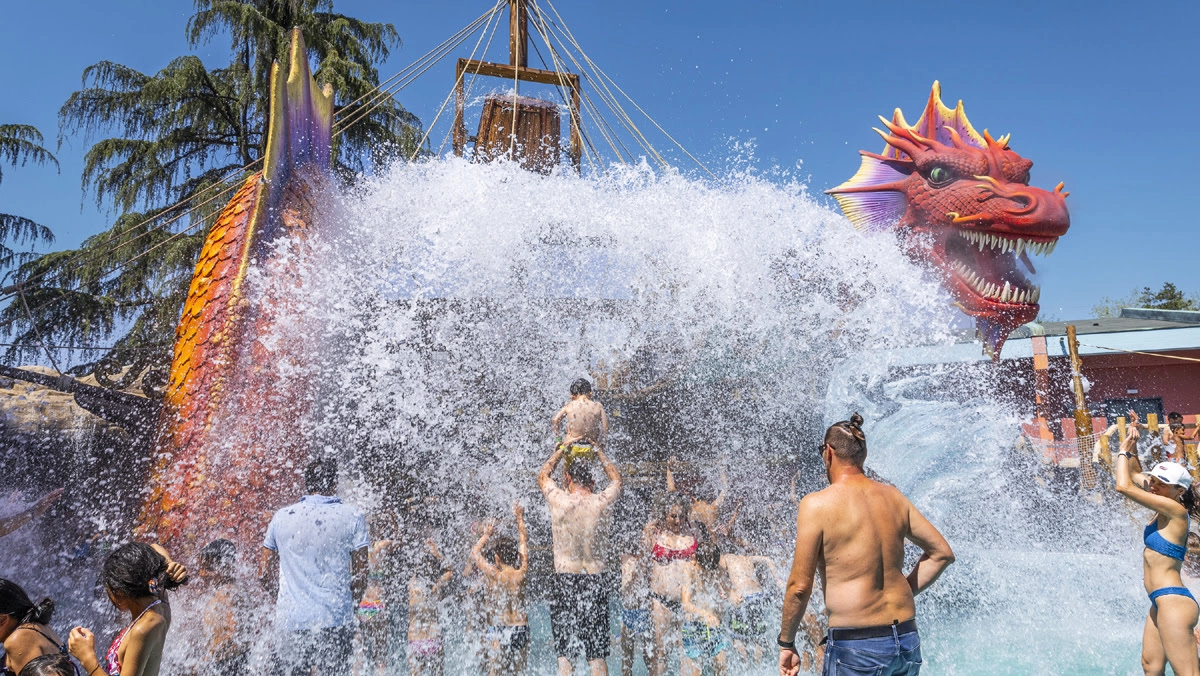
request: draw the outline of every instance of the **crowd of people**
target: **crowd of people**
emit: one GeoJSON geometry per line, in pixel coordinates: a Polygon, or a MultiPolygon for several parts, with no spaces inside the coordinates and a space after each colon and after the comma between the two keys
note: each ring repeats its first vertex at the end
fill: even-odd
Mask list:
{"type": "MultiPolygon", "coordinates": [[[[679,674],[724,673],[732,659],[766,666],[777,655],[781,675],[818,666],[823,649],[826,675],[835,663],[872,669],[875,674],[915,675],[921,666],[913,596],[931,584],[954,558],[946,541],[895,488],[868,478],[863,469],[867,446],[858,416],[828,429],[821,451],[831,486],[799,500],[795,553],[790,574],[735,529],[740,502],[722,519],[726,490],[696,499],[679,491],[669,462],[665,486],[640,537],[625,538],[619,552],[611,550],[609,533],[614,511],[623,494],[622,474],[607,454],[608,417],[583,379],[571,384],[571,399],[551,421],[557,443],[536,477],[549,514],[553,571],[537,576],[537,593],[549,606],[550,637],[537,637],[529,625],[530,540],[522,504],[513,503],[511,519],[478,521],[465,560],[451,561],[432,538],[397,538],[393,514],[373,514],[371,528],[363,511],[337,498],[338,465],[331,457],[317,458],[304,469],[305,496],[273,514],[261,545],[256,585],[248,585],[239,572],[237,548],[231,540],[215,540],[199,551],[188,603],[198,609],[189,638],[200,644],[188,676],[233,676],[250,673],[335,676],[389,673],[393,630],[400,613],[407,620],[405,654],[408,674],[439,676],[447,669],[447,636],[459,628],[444,617],[449,593],[462,614],[468,666],[456,665],[456,673],[525,674],[532,644],[548,638],[562,675],[582,665],[593,675],[607,674],[610,651],[618,645],[622,673],[629,675],[640,658],[653,676],[678,665],[679,674]],[[250,658],[270,624],[269,670],[250,658]],[[909,573],[903,572],[906,539],[925,553],[909,573]],[[255,594],[274,600],[274,622],[264,620],[255,594]],[[610,601],[619,600],[619,636],[611,635],[610,601]],[[824,598],[811,604],[816,574],[824,581],[824,598]],[[770,638],[778,625],[777,654],[770,638]]],[[[129,620],[101,656],[91,630],[75,626],[65,640],[50,627],[55,605],[48,598],[35,604],[16,582],[0,579],[0,629],[6,672],[21,676],[158,676],[172,613],[168,593],[189,581],[189,572],[158,545],[133,542],[114,549],[103,563],[101,580],[111,603],[129,620]]]]}

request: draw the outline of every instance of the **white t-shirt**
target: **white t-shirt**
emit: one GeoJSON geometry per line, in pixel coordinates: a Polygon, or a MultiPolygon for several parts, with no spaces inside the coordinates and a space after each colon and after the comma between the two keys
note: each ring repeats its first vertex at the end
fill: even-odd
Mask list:
{"type": "Polygon", "coordinates": [[[604,572],[612,507],[620,495],[621,486],[614,482],[599,493],[570,493],[550,481],[544,492],[549,507],[552,528],[554,565],[556,573],[577,574],[596,574],[604,572]]]}
{"type": "Polygon", "coordinates": [[[307,494],[299,503],[281,509],[275,513],[268,527],[263,546],[279,554],[280,580],[276,609],[277,627],[289,631],[301,631],[346,626],[355,620],[350,584],[351,580],[351,553],[369,546],[369,538],[363,513],[353,506],[342,504],[339,498],[307,494]]]}

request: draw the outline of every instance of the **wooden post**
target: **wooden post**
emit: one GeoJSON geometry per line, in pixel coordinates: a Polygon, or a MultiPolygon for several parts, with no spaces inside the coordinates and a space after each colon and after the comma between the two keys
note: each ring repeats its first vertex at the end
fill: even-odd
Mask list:
{"type": "Polygon", "coordinates": [[[464,90],[464,78],[468,60],[460,58],[457,63],[456,74],[455,99],[455,115],[453,125],[453,133],[452,148],[455,155],[462,157],[467,139],[467,133],[464,121],[465,95],[464,90]]]}
{"type": "MultiPolygon", "coordinates": [[[[1152,437],[1156,436],[1160,436],[1160,429],[1157,414],[1149,412],[1146,416],[1146,426],[1148,431],[1148,435],[1152,437]]],[[[1153,446],[1151,453],[1151,460],[1152,464],[1156,464],[1164,460],[1163,452],[1163,448],[1159,446],[1153,446]]]]}
{"type": "Polygon", "coordinates": [[[1067,324],[1067,339],[1072,371],[1072,377],[1075,402],[1074,421],[1079,452],[1081,476],[1081,490],[1093,490],[1098,484],[1098,478],[1092,460],[1093,441],[1090,437],[1093,433],[1091,416],[1088,410],[1082,382],[1082,363],[1078,353],[1078,342],[1076,336],[1076,326],[1067,324]]]}
{"type": "Polygon", "coordinates": [[[581,165],[582,145],[580,128],[582,121],[580,109],[580,85],[579,78],[575,77],[571,82],[570,134],[570,146],[569,155],[575,169],[579,172],[581,165]]]}
{"type": "Polygon", "coordinates": [[[509,0],[510,16],[510,65],[519,68],[528,68],[528,12],[525,0],[509,0]]]}

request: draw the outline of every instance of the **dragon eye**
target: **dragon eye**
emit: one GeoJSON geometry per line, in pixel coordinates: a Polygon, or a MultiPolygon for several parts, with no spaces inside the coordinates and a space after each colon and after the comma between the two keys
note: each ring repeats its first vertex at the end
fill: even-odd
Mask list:
{"type": "Polygon", "coordinates": [[[932,184],[939,185],[947,183],[952,179],[951,173],[945,168],[941,166],[934,166],[929,173],[929,179],[932,184]]]}

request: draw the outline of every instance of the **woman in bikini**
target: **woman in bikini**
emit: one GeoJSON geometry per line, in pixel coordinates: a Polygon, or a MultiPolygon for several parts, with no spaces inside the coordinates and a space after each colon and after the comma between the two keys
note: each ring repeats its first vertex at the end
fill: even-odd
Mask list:
{"type": "Polygon", "coordinates": [[[21,587],[12,581],[0,578],[0,639],[3,643],[5,654],[4,662],[0,664],[0,674],[6,675],[19,673],[29,661],[44,655],[68,653],[66,643],[48,626],[54,611],[54,602],[47,597],[35,605],[21,587]]]}
{"type": "Polygon", "coordinates": [[[643,534],[643,546],[650,551],[652,564],[651,573],[651,614],[654,630],[655,648],[650,673],[656,675],[665,673],[670,656],[680,639],[680,617],[682,598],[682,587],[688,575],[688,567],[693,559],[699,542],[695,531],[689,521],[690,500],[678,493],[669,493],[661,517],[648,523],[643,534]]]}
{"type": "Polygon", "coordinates": [[[1131,412],[1129,430],[1116,459],[1115,479],[1117,491],[1137,503],[1155,512],[1155,518],[1144,529],[1144,584],[1151,603],[1143,634],[1142,665],[1146,674],[1163,674],[1168,661],[1177,676],[1195,676],[1200,673],[1194,630],[1200,613],[1196,600],[1183,584],[1180,571],[1185,558],[1190,512],[1192,507],[1191,478],[1185,468],[1174,462],[1157,463],[1148,473],[1133,475],[1129,464],[1135,453],[1139,436],[1136,413],[1131,412]]]}
{"type": "Polygon", "coordinates": [[[113,551],[104,562],[101,578],[110,600],[119,610],[129,613],[131,621],[116,637],[105,654],[103,664],[96,659],[94,634],[88,629],[78,626],[71,630],[68,641],[71,654],[78,659],[88,676],[158,676],[165,639],[171,621],[171,610],[166,591],[186,583],[188,573],[183,566],[171,560],[166,550],[159,546],[142,543],[129,543],[113,551]]]}

